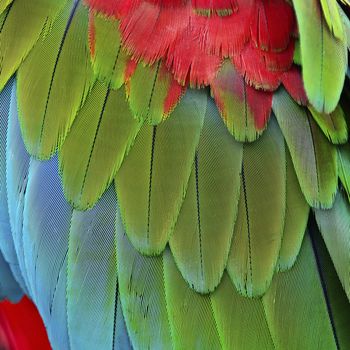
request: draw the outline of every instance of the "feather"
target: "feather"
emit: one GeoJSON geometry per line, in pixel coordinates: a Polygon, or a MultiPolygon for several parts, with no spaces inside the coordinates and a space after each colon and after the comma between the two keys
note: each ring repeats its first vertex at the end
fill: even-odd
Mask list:
{"type": "Polygon", "coordinates": [[[209,99],[202,130],[185,198],[177,221],[169,243],[176,263],[188,284],[198,292],[207,293],[214,290],[220,282],[226,264],[237,214],[240,189],[240,176],[242,161],[242,144],[235,141],[226,129],[220,118],[218,111],[213,101],[209,99]]]}
{"type": "Polygon", "coordinates": [[[338,167],[339,177],[343,186],[344,186],[346,192],[348,196],[350,203],[350,144],[346,144],[337,148],[338,154],[338,167]]]}
{"type": "Polygon", "coordinates": [[[211,90],[222,117],[228,129],[235,139],[243,142],[256,140],[262,133],[265,128],[271,112],[272,102],[272,93],[258,90],[246,84],[243,77],[237,73],[234,67],[230,61],[226,59],[217,76],[211,84],[211,90]]]}
{"type": "Polygon", "coordinates": [[[282,82],[284,86],[284,87],[294,100],[296,102],[301,105],[307,105],[308,101],[304,87],[304,85],[301,74],[300,69],[296,67],[298,66],[293,66],[292,68],[284,73],[282,77],[282,82]]]}
{"type": "Polygon", "coordinates": [[[41,159],[47,159],[60,147],[64,140],[78,110],[83,103],[92,85],[92,72],[90,60],[86,45],[86,41],[82,40],[87,34],[88,16],[85,8],[76,0],[68,3],[62,13],[54,23],[52,29],[45,39],[38,42],[18,71],[18,95],[19,115],[24,142],[29,153],[41,159]]]}
{"type": "Polygon", "coordinates": [[[10,222],[12,237],[17,257],[20,273],[15,273],[17,280],[26,294],[30,294],[30,288],[26,274],[26,269],[24,261],[23,240],[23,218],[24,200],[26,192],[28,178],[29,156],[25,149],[22,138],[18,118],[17,107],[16,84],[14,80],[11,93],[11,100],[9,109],[7,135],[6,148],[6,185],[8,210],[10,222]]]}
{"type": "Polygon", "coordinates": [[[344,289],[349,299],[350,299],[350,276],[349,272],[350,257],[349,253],[350,249],[350,241],[349,237],[350,233],[350,205],[343,193],[339,192],[337,195],[333,208],[329,210],[315,210],[315,217],[321,233],[333,262],[334,265],[344,289]]]}
{"type": "Polygon", "coordinates": [[[183,98],[170,117],[158,126],[152,126],[145,124],[141,129],[133,146],[116,176],[116,187],[123,220],[129,239],[136,249],[145,254],[159,254],[164,248],[174,227],[186,190],[203,122],[207,97],[206,93],[189,90],[183,98]]]}
{"type": "Polygon", "coordinates": [[[56,156],[49,161],[43,162],[32,159],[28,171],[28,182],[24,199],[23,222],[23,249],[27,278],[30,285],[31,297],[35,302],[48,330],[50,341],[54,348],[64,349],[68,348],[68,341],[66,311],[66,288],[65,283],[67,250],[68,246],[68,238],[72,209],[64,197],[58,170],[58,160],[56,156]]]}
{"type": "Polygon", "coordinates": [[[245,144],[243,150],[243,161],[241,179],[242,185],[237,218],[234,231],[232,244],[227,266],[227,270],[239,293],[250,297],[263,295],[269,287],[276,265],[281,244],[285,217],[286,201],[286,170],[285,147],[283,137],[274,118],[272,118],[264,134],[259,140],[251,144],[245,144]]]}
{"type": "Polygon", "coordinates": [[[328,141],[311,116],[309,111],[297,105],[287,93],[282,88],[274,94],[273,101],[273,109],[288,146],[301,189],[309,205],[315,207],[321,207],[328,208],[332,206],[337,189],[337,169],[336,148],[328,141]]]}
{"type": "Polygon", "coordinates": [[[114,188],[110,187],[98,202],[94,208],[83,212],[74,210],[72,217],[69,236],[67,282],[67,306],[68,328],[71,348],[82,349],[113,349],[115,345],[115,336],[114,332],[116,325],[117,314],[121,312],[117,305],[118,295],[115,236],[116,201],[114,188]]]}
{"type": "Polygon", "coordinates": [[[13,0],[0,0],[0,14],[4,12],[8,6],[12,3],[13,0]]]}
{"type": "Polygon", "coordinates": [[[160,60],[151,66],[143,66],[142,64],[138,64],[136,69],[129,82],[129,101],[131,110],[136,118],[144,120],[148,119],[149,123],[156,125],[166,118],[173,110],[178,103],[184,92],[184,88],[175,81],[172,75],[160,60]]]}
{"type": "Polygon", "coordinates": [[[340,14],[338,10],[338,4],[336,0],[320,0],[321,5],[324,17],[330,30],[336,38],[342,41],[345,39],[343,26],[342,21],[340,14]]]}
{"type": "Polygon", "coordinates": [[[322,286],[322,280],[318,270],[317,261],[309,236],[306,234],[299,257],[295,265],[290,271],[282,273],[278,273],[274,279],[269,290],[262,299],[267,322],[269,326],[273,341],[277,349],[337,349],[327,303],[322,286]]]}
{"type": "Polygon", "coordinates": [[[5,299],[5,298],[13,302],[18,302],[23,296],[23,292],[19,285],[16,281],[12,273],[11,269],[9,265],[4,258],[0,250],[0,300],[5,299]]]}
{"type": "Polygon", "coordinates": [[[90,13],[89,22],[89,28],[90,50],[92,58],[92,63],[94,72],[98,79],[114,89],[119,89],[125,81],[125,75],[128,59],[127,55],[122,47],[120,35],[118,26],[119,22],[114,19],[108,18],[100,14],[94,13],[90,13]]]}
{"type": "Polygon", "coordinates": [[[306,229],[309,215],[309,207],[301,190],[295,171],[289,151],[286,146],[286,204],[285,225],[284,227],[282,241],[277,268],[280,271],[285,271],[293,266],[299,253],[306,229]]]}
{"type": "Polygon", "coordinates": [[[170,348],[172,343],[170,329],[168,320],[164,281],[164,269],[162,257],[149,257],[142,255],[133,247],[128,239],[120,218],[120,213],[118,209],[117,216],[116,232],[117,260],[117,266],[119,286],[122,307],[130,340],[133,348],[147,348],[151,349],[170,348]]]}
{"type": "Polygon", "coordinates": [[[218,333],[210,299],[210,295],[202,295],[191,289],[181,275],[177,267],[169,249],[166,249],[163,256],[164,268],[164,276],[167,307],[170,322],[173,348],[178,349],[218,349],[222,348],[218,333]]]}
{"type": "Polygon", "coordinates": [[[343,110],[339,103],[334,111],[329,114],[325,114],[317,112],[312,106],[308,106],[314,119],[327,138],[334,144],[340,144],[345,143],[348,139],[348,129],[343,110]]]}
{"type": "Polygon", "coordinates": [[[338,40],[331,34],[323,17],[318,0],[293,0],[294,7],[296,14],[300,35],[301,58],[303,79],[306,92],[310,102],[317,111],[325,113],[331,113],[337,106],[343,86],[347,62],[347,54],[346,43],[338,40]]]}
{"type": "Polygon", "coordinates": [[[65,194],[67,199],[74,207],[84,210],[94,205],[111,183],[125,156],[128,152],[141,126],[132,116],[128,105],[125,99],[124,89],[111,90],[98,81],[95,85],[84,106],[78,113],[59,154],[60,166],[65,194]]]}
{"type": "Polygon", "coordinates": [[[8,80],[14,73],[38,40],[41,34],[45,34],[52,24],[54,20],[65,4],[67,0],[59,0],[55,1],[47,0],[40,0],[33,2],[28,6],[27,0],[15,0],[12,5],[1,28],[0,35],[0,68],[1,72],[0,79],[0,91],[3,88],[8,80]]]}

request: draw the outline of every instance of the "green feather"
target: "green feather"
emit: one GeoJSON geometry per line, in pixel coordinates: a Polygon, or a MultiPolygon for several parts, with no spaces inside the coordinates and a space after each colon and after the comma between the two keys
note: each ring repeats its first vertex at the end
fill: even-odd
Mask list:
{"type": "Polygon", "coordinates": [[[113,18],[108,18],[98,13],[95,13],[93,19],[95,33],[94,42],[90,42],[94,49],[94,53],[92,56],[92,63],[94,72],[98,79],[109,85],[114,89],[119,89],[123,84],[125,80],[125,73],[128,61],[128,57],[122,48],[121,40],[118,25],[119,27],[119,22],[113,18]]]}
{"type": "Polygon", "coordinates": [[[265,312],[262,303],[260,299],[250,299],[240,295],[238,293],[227,274],[225,273],[220,284],[211,297],[214,313],[223,349],[258,350],[268,350],[275,349],[265,317],[265,312]]]}
{"type": "Polygon", "coordinates": [[[124,158],[128,152],[141,126],[132,116],[128,105],[126,101],[124,89],[114,90],[109,89],[99,81],[94,87],[85,104],[78,114],[59,154],[60,166],[66,198],[77,208],[84,210],[94,205],[112,181],[121,165],[124,158]]]}
{"type": "Polygon", "coordinates": [[[300,34],[300,39],[303,81],[308,98],[317,111],[325,113],[330,113],[335,109],[338,103],[343,86],[347,62],[347,53],[346,42],[338,40],[331,33],[323,17],[318,0],[293,0],[295,10],[300,34]]]}
{"type": "Polygon", "coordinates": [[[306,350],[323,349],[336,349],[336,346],[322,286],[320,279],[315,257],[309,236],[307,235],[304,240],[299,257],[294,267],[289,271],[277,274],[274,279],[269,290],[262,299],[267,320],[276,349],[302,349],[306,350]]]}
{"type": "Polygon", "coordinates": [[[281,247],[279,255],[278,270],[285,271],[293,266],[299,253],[307,225],[309,213],[309,207],[301,190],[294,168],[290,154],[286,147],[286,210],[285,223],[281,247]]]}
{"type": "Polygon", "coordinates": [[[310,110],[313,117],[327,138],[334,144],[341,144],[346,142],[348,138],[348,131],[345,115],[339,103],[336,108],[333,112],[329,114],[325,114],[317,112],[312,106],[309,106],[309,110],[310,110]]]}
{"type": "Polygon", "coordinates": [[[322,6],[323,14],[329,28],[335,37],[340,40],[344,40],[345,38],[343,26],[341,17],[338,9],[338,5],[336,0],[320,0],[321,6],[322,6]]]}
{"type": "Polygon", "coordinates": [[[13,74],[35,44],[41,35],[44,35],[51,27],[52,23],[68,0],[59,0],[55,1],[49,0],[41,0],[31,1],[29,5],[27,0],[15,0],[12,5],[0,32],[0,91],[13,74]]]}
{"type": "Polygon", "coordinates": [[[133,245],[140,251],[147,254],[156,254],[163,251],[173,229],[184,198],[203,122],[207,102],[207,96],[205,92],[188,90],[181,102],[168,119],[158,126],[144,124],[131,150],[116,177],[116,186],[123,219],[127,233],[133,245]]]}
{"type": "Polygon", "coordinates": [[[350,205],[344,194],[340,192],[337,195],[333,208],[329,210],[315,210],[316,220],[320,230],[341,282],[346,292],[349,299],[350,299],[350,205]]]}
{"type": "Polygon", "coordinates": [[[150,66],[141,64],[138,64],[130,80],[129,97],[130,106],[135,116],[140,119],[146,120],[153,125],[157,125],[168,116],[181,97],[182,93],[182,88],[174,79],[172,75],[161,61],[159,61],[150,66]],[[167,107],[167,100],[172,94],[174,90],[178,92],[177,98],[167,107]]]}
{"type": "Polygon", "coordinates": [[[0,14],[3,13],[12,2],[14,0],[0,0],[0,14]]]}
{"type": "Polygon", "coordinates": [[[92,72],[89,55],[85,41],[81,39],[87,37],[88,14],[86,8],[79,4],[72,8],[72,2],[69,2],[65,9],[55,22],[52,29],[44,39],[39,41],[30,53],[25,61],[19,68],[17,76],[18,81],[17,88],[18,93],[19,115],[24,142],[29,153],[41,159],[49,158],[62,144],[79,108],[83,103],[92,86],[92,72]],[[70,23],[68,19],[71,12],[73,17],[70,23]]]}
{"type": "Polygon", "coordinates": [[[301,56],[300,40],[299,39],[295,39],[295,45],[293,58],[293,62],[298,65],[301,66],[302,63],[301,56]]]}
{"type": "Polygon", "coordinates": [[[273,108],[289,149],[297,176],[302,190],[305,197],[310,206],[329,208],[332,206],[337,189],[337,166],[336,149],[327,139],[317,125],[307,109],[299,106],[288,94],[284,89],[279,89],[274,95],[273,104],[273,108]]]}
{"type": "Polygon", "coordinates": [[[240,176],[242,161],[242,144],[235,141],[228,131],[221,119],[213,100],[209,100],[203,127],[185,199],[170,242],[170,246],[176,262],[185,280],[197,291],[203,293],[214,290],[219,283],[226,265],[232,237],[234,225],[237,215],[240,187],[240,176]]]}
{"type": "Polygon", "coordinates": [[[276,265],[281,244],[284,224],[286,201],[286,170],[285,147],[283,137],[274,118],[272,118],[266,131],[257,141],[251,144],[245,144],[243,150],[242,185],[237,220],[235,226],[232,245],[227,267],[230,276],[236,287],[241,294],[248,296],[259,296],[265,293],[270,284],[276,265]]]}
{"type": "Polygon", "coordinates": [[[345,189],[348,196],[350,202],[350,144],[346,144],[346,145],[338,147],[338,167],[339,177],[341,181],[341,182],[345,189]]]}
{"type": "Polygon", "coordinates": [[[164,269],[162,257],[147,257],[142,255],[131,245],[123,228],[119,213],[117,216],[117,235],[116,239],[117,251],[117,264],[119,288],[122,306],[128,332],[133,348],[140,349],[171,349],[172,343],[167,311],[164,281],[164,269]]]}
{"type": "Polygon", "coordinates": [[[163,259],[164,263],[164,276],[167,306],[172,334],[173,344],[173,348],[178,349],[220,349],[221,346],[216,324],[213,313],[210,296],[208,295],[202,295],[191,289],[181,275],[177,267],[170,251],[167,249],[164,253],[163,259]]]}

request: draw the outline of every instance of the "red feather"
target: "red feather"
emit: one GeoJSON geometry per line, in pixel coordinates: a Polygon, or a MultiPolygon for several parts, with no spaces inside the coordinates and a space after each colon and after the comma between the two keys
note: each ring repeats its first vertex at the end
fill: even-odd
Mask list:
{"type": "Polygon", "coordinates": [[[282,77],[282,82],[284,86],[288,92],[297,103],[303,105],[307,105],[308,103],[308,99],[305,91],[301,74],[300,69],[296,66],[294,65],[291,69],[284,73],[282,77]]]}

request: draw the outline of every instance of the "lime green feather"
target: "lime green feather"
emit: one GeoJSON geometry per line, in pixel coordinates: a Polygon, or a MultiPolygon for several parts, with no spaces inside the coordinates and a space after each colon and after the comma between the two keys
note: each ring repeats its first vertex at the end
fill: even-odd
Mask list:
{"type": "Polygon", "coordinates": [[[234,225],[236,220],[240,189],[240,176],[242,164],[243,145],[235,141],[228,131],[221,119],[218,111],[213,100],[209,100],[202,131],[185,199],[180,212],[174,231],[170,240],[170,246],[176,262],[185,280],[198,292],[206,293],[215,289],[219,283],[226,265],[231,243],[234,225]]]}
{"type": "Polygon", "coordinates": [[[167,120],[157,126],[152,126],[146,123],[142,127],[134,145],[116,176],[116,186],[123,219],[127,233],[133,245],[140,251],[147,254],[154,254],[162,252],[173,229],[184,198],[191,171],[196,149],[201,131],[208,97],[204,91],[187,91],[181,102],[167,120]]]}
{"type": "Polygon", "coordinates": [[[298,65],[300,65],[302,64],[301,55],[300,40],[296,39],[295,39],[295,45],[294,49],[293,62],[298,65]]]}
{"type": "Polygon", "coordinates": [[[347,193],[350,202],[350,144],[346,144],[346,145],[338,147],[338,166],[339,178],[347,193]]]}
{"type": "Polygon", "coordinates": [[[133,142],[142,124],[133,118],[125,97],[124,89],[115,90],[109,89],[102,83],[97,82],[83,107],[78,114],[66,139],[59,154],[60,166],[66,198],[77,208],[84,210],[94,205],[114,178],[133,142]]]}
{"type": "Polygon", "coordinates": [[[0,14],[4,12],[8,6],[12,3],[13,0],[0,0],[0,14]]]}
{"type": "Polygon", "coordinates": [[[342,21],[344,27],[345,37],[348,49],[349,51],[350,47],[350,21],[349,19],[342,8],[340,7],[342,6],[338,6],[338,8],[342,21]]]}
{"type": "Polygon", "coordinates": [[[348,297],[350,300],[350,205],[343,193],[339,192],[337,195],[333,208],[329,210],[315,210],[316,220],[320,230],[339,277],[339,278],[348,297]]]}
{"type": "Polygon", "coordinates": [[[330,113],[335,109],[338,103],[343,86],[347,62],[347,50],[345,40],[341,41],[335,38],[330,31],[322,14],[318,0],[293,0],[295,10],[300,34],[300,39],[303,81],[308,98],[317,111],[325,113],[330,113]]]}
{"type": "Polygon", "coordinates": [[[43,40],[38,42],[20,67],[17,76],[18,81],[17,88],[18,94],[19,116],[24,142],[29,153],[41,159],[47,159],[61,146],[73,121],[78,110],[83,103],[93,84],[92,77],[93,77],[89,55],[85,41],[81,39],[87,36],[88,15],[87,9],[80,4],[74,4],[71,0],[53,25],[52,29],[43,40]]]}
{"type": "Polygon", "coordinates": [[[286,206],[285,223],[281,247],[279,255],[279,259],[277,268],[281,271],[284,271],[292,267],[297,259],[306,229],[309,215],[309,207],[301,190],[294,168],[290,154],[286,147],[286,206]]]}
{"type": "Polygon", "coordinates": [[[284,89],[280,89],[274,94],[273,103],[273,108],[289,149],[300,186],[306,199],[310,206],[329,208],[332,206],[337,189],[338,174],[337,173],[337,160],[336,149],[327,139],[315,122],[313,118],[308,110],[299,106],[288,94],[284,89]]]}
{"type": "Polygon", "coordinates": [[[167,306],[171,329],[174,349],[218,349],[222,348],[220,342],[216,324],[213,313],[210,296],[208,295],[202,295],[191,289],[182,276],[177,267],[170,251],[167,249],[164,253],[163,259],[164,263],[164,276],[167,306]]]}
{"type": "Polygon", "coordinates": [[[92,63],[94,72],[98,79],[111,86],[111,88],[116,89],[120,88],[123,84],[125,80],[125,74],[128,58],[127,54],[122,49],[120,34],[118,26],[119,26],[119,22],[113,18],[108,18],[95,12],[93,19],[95,35],[94,36],[94,43],[90,43],[90,45],[94,45],[94,53],[92,56],[92,63]]]}
{"type": "Polygon", "coordinates": [[[283,137],[274,118],[272,118],[265,133],[254,143],[244,145],[243,154],[243,163],[241,179],[242,183],[238,213],[238,217],[235,226],[232,245],[227,267],[230,276],[236,287],[241,294],[248,296],[259,296],[265,293],[270,284],[276,265],[281,245],[284,223],[286,203],[286,170],[285,147],[283,137]]]}
{"type": "Polygon", "coordinates": [[[313,249],[309,236],[306,235],[299,257],[294,267],[289,271],[277,274],[274,279],[269,290],[262,299],[267,320],[276,349],[326,349],[328,350],[337,348],[335,342],[330,319],[313,249]]]}
{"type": "Polygon", "coordinates": [[[346,142],[348,138],[348,129],[344,113],[339,103],[336,108],[332,113],[328,114],[320,113],[315,110],[312,106],[308,106],[314,119],[325,135],[333,144],[341,144],[346,142]]]}
{"type": "Polygon", "coordinates": [[[43,0],[31,1],[29,6],[27,0],[15,0],[12,5],[0,32],[0,69],[1,73],[0,78],[0,91],[8,80],[14,73],[33,47],[41,35],[44,35],[51,27],[52,23],[68,0],[59,0],[55,1],[49,0],[43,0]]]}
{"type": "Polygon", "coordinates": [[[342,20],[340,14],[338,10],[338,5],[336,0],[320,0],[321,6],[322,6],[323,14],[329,28],[335,37],[340,40],[344,40],[345,38],[342,20]]]}
{"type": "Polygon", "coordinates": [[[164,269],[162,256],[156,257],[148,257],[141,254],[131,245],[123,228],[119,214],[118,213],[116,230],[117,232],[116,242],[117,250],[117,265],[119,288],[122,307],[128,331],[134,349],[171,349],[172,343],[167,311],[164,281],[164,269]]]}

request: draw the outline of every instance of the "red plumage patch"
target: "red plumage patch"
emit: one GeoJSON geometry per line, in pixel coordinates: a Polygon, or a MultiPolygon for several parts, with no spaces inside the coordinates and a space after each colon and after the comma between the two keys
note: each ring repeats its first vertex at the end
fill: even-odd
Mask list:
{"type": "MultiPolygon", "coordinates": [[[[159,59],[163,60],[178,82],[183,85],[199,86],[208,85],[215,77],[224,58],[231,58],[238,71],[245,79],[248,84],[259,89],[274,90],[280,84],[283,74],[291,68],[294,49],[295,16],[292,7],[284,0],[169,0],[86,0],[87,4],[92,8],[120,20],[120,29],[124,46],[135,61],[152,64],[159,59]]],[[[95,47],[91,44],[92,54],[95,47]]],[[[93,32],[89,35],[93,39],[93,32]]]]}
{"type": "Polygon", "coordinates": [[[302,78],[301,73],[299,69],[297,66],[293,66],[292,68],[283,74],[282,78],[282,82],[284,86],[288,92],[297,103],[302,105],[306,105],[308,104],[308,100],[304,87],[302,78]]]}

